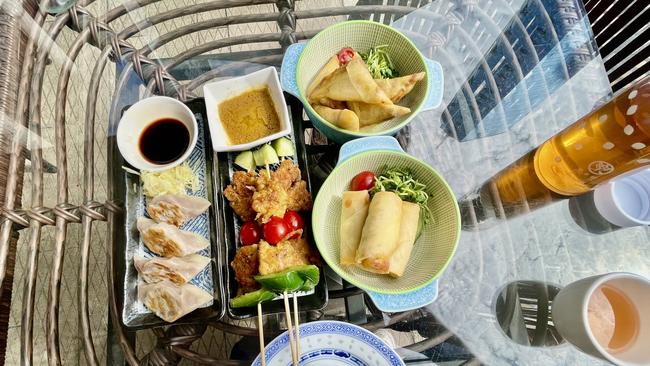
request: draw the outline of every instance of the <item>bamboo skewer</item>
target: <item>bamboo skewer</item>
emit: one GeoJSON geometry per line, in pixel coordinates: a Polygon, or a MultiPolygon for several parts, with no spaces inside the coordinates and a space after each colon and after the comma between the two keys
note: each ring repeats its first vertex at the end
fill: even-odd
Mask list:
{"type": "Polygon", "coordinates": [[[297,295],[294,291],[293,296],[293,304],[294,318],[295,336],[296,351],[298,360],[300,359],[301,352],[300,349],[300,332],[298,304],[297,297],[297,295]]]}
{"type": "Polygon", "coordinates": [[[262,308],[261,303],[260,301],[257,305],[258,317],[258,329],[259,337],[261,361],[261,366],[266,366],[265,351],[264,333],[263,329],[262,308]]]}
{"type": "Polygon", "coordinates": [[[291,354],[294,366],[298,366],[298,359],[296,353],[293,334],[293,331],[290,308],[286,289],[283,294],[285,308],[285,312],[289,338],[291,354]]]}

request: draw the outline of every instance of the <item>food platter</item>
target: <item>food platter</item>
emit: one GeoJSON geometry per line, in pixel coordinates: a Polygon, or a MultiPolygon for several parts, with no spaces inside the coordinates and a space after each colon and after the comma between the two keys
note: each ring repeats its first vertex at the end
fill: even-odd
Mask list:
{"type": "MultiPolygon", "coordinates": [[[[138,300],[138,285],[140,280],[136,269],[133,264],[133,255],[153,256],[143,245],[137,227],[137,219],[144,216],[147,201],[143,193],[141,178],[131,170],[125,170],[121,167],[128,165],[119,157],[121,163],[114,164],[119,171],[114,173],[122,178],[122,183],[117,186],[117,196],[125,203],[125,213],[122,217],[124,231],[116,235],[123,235],[123,240],[116,240],[116,259],[113,270],[115,279],[117,303],[121,309],[122,321],[128,329],[140,329],[170,324],[157,317],[138,300]]],[[[220,319],[225,313],[222,264],[223,252],[219,244],[220,216],[216,215],[217,208],[213,203],[207,211],[184,224],[181,228],[198,234],[209,240],[210,245],[198,253],[210,259],[208,265],[189,282],[210,294],[213,298],[206,305],[177,320],[176,324],[188,323],[201,319],[220,319]]],[[[194,115],[199,126],[197,143],[187,161],[198,180],[198,185],[192,194],[214,203],[214,163],[205,114],[205,105],[202,100],[195,100],[186,104],[194,115]]]]}
{"type": "MultiPolygon", "coordinates": [[[[230,306],[230,300],[237,295],[238,287],[234,272],[229,264],[233,261],[237,249],[241,246],[239,234],[242,220],[238,220],[224,195],[224,191],[231,182],[234,173],[237,169],[234,162],[237,153],[224,153],[216,154],[215,163],[215,170],[218,174],[215,186],[215,195],[218,199],[222,222],[224,223],[222,236],[225,252],[224,270],[228,274],[224,277],[227,314],[230,318],[241,319],[258,315],[255,307],[234,308],[230,306]]],[[[293,131],[290,137],[295,147],[295,155],[289,158],[300,167],[301,177],[307,184],[307,188],[311,193],[311,184],[308,172],[306,151],[304,140],[304,130],[302,124],[302,105],[299,100],[289,94],[285,93],[286,100],[293,131]]],[[[313,291],[298,293],[298,301],[301,311],[316,310],[322,309],[328,301],[327,288],[323,272],[320,270],[320,279],[313,291]]],[[[264,314],[284,313],[285,309],[280,296],[274,300],[265,302],[263,308],[264,314]]],[[[307,242],[314,246],[312,232],[307,232],[305,236],[307,242]]],[[[310,227],[309,215],[305,215],[305,227],[310,227]]],[[[272,171],[277,167],[271,167],[272,171]]]]}
{"type": "MultiPolygon", "coordinates": [[[[436,171],[404,153],[387,152],[376,148],[387,139],[397,144],[393,137],[348,135],[359,139],[347,142],[341,147],[339,164],[319,190],[318,197],[312,192],[305,146],[304,112],[318,128],[302,95],[295,97],[294,82],[281,85],[274,67],[231,80],[240,94],[221,91],[229,90],[223,80],[204,85],[207,97],[184,103],[163,96],[141,100],[124,111],[116,135],[119,150],[129,164],[113,174],[122,180],[117,196],[125,202],[123,239],[117,249],[119,260],[114,264],[118,301],[125,327],[140,328],[229,316],[236,319],[286,312],[288,328],[291,332],[288,297],[292,296],[294,312],[324,309],[328,299],[323,260],[344,279],[373,295],[391,295],[390,303],[425,287],[424,305],[437,297],[437,279],[453,255],[458,237],[458,212],[453,193],[436,171]],[[347,150],[360,153],[346,160],[347,150]],[[215,134],[213,126],[223,127],[215,134]]],[[[403,40],[392,45],[344,47],[331,57],[310,83],[309,101],[322,118],[353,132],[399,119],[402,127],[422,108],[430,108],[432,71],[416,49],[410,51],[420,56],[417,68],[408,69],[396,56],[394,65],[389,54],[398,55],[399,49],[412,47],[404,37],[383,27],[386,36],[403,40]]],[[[378,27],[374,24],[349,22],[349,27],[378,27]]]]}
{"type": "MultiPolygon", "coordinates": [[[[175,324],[189,323],[202,319],[219,319],[227,312],[230,317],[240,319],[258,315],[254,308],[231,308],[228,301],[237,294],[238,288],[230,263],[240,243],[239,232],[241,224],[224,197],[223,191],[230,184],[233,173],[237,169],[234,164],[236,154],[231,152],[213,152],[207,126],[207,116],[204,99],[200,98],[186,103],[196,119],[200,132],[196,146],[188,161],[199,180],[198,194],[212,203],[208,211],[181,227],[198,233],[210,241],[210,247],[199,253],[210,257],[210,264],[189,282],[212,294],[212,302],[175,321],[175,324]]],[[[122,223],[125,230],[115,235],[123,236],[123,240],[117,240],[116,255],[113,271],[116,279],[115,290],[118,305],[122,311],[122,321],[128,329],[141,329],[169,324],[147,309],[138,298],[138,285],[142,280],[133,264],[134,255],[143,254],[147,257],[152,256],[143,245],[137,227],[137,218],[145,215],[147,202],[143,194],[140,176],[122,168],[127,165],[119,156],[118,171],[114,172],[122,181],[116,192],[126,205],[122,223]]],[[[289,158],[298,165],[309,190],[311,186],[306,163],[306,152],[304,146],[304,133],[301,122],[302,105],[295,97],[285,94],[286,101],[294,134],[290,136],[295,148],[295,155],[289,158]]],[[[327,291],[324,276],[321,270],[319,283],[313,290],[297,293],[300,309],[305,311],[322,309],[327,303],[327,291]]],[[[264,313],[269,314],[285,312],[280,298],[264,304],[264,313]]],[[[306,241],[313,243],[312,233],[305,233],[306,241]]],[[[306,214],[306,226],[309,227],[309,218],[306,214]]]]}

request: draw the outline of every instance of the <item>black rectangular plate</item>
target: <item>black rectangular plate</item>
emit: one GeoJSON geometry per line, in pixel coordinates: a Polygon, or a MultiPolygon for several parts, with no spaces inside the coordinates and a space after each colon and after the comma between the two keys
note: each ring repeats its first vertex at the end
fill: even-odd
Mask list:
{"type": "MultiPolygon", "coordinates": [[[[214,170],[219,173],[214,177],[219,180],[214,184],[215,190],[215,195],[219,200],[219,209],[223,226],[223,241],[227,260],[224,264],[226,287],[226,304],[228,315],[235,319],[243,319],[257,315],[257,307],[241,308],[230,308],[229,300],[236,296],[238,287],[234,274],[229,264],[233,259],[239,244],[239,235],[240,221],[231,208],[223,193],[225,188],[230,184],[232,175],[236,169],[233,162],[237,152],[233,153],[217,153],[214,162],[215,166],[214,170]]],[[[308,190],[314,195],[311,187],[304,137],[304,131],[302,123],[302,105],[300,101],[288,93],[284,93],[289,112],[289,116],[293,127],[293,133],[292,138],[296,148],[296,159],[302,174],[302,179],[307,182],[308,190]]],[[[327,287],[323,270],[319,282],[313,294],[298,297],[300,311],[319,310],[325,307],[328,300],[327,287]]],[[[275,300],[263,303],[263,314],[285,313],[283,300],[275,300]]],[[[311,217],[302,217],[305,221],[306,237],[311,246],[315,246],[311,230],[311,217]]]]}

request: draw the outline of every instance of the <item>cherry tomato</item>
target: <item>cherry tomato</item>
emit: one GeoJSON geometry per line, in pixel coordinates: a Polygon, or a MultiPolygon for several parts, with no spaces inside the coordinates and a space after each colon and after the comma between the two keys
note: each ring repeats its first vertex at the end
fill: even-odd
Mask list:
{"type": "MultiPolygon", "coordinates": [[[[304,222],[301,216],[295,211],[287,210],[283,218],[283,220],[291,232],[304,228],[304,222]]],[[[289,239],[295,239],[299,238],[301,233],[297,233],[294,235],[289,239]]]]}
{"type": "Polygon", "coordinates": [[[265,240],[270,244],[274,245],[276,244],[286,237],[290,230],[287,225],[282,218],[276,217],[272,217],[264,226],[263,230],[265,240]]]}
{"type": "Polygon", "coordinates": [[[247,222],[242,225],[240,232],[240,239],[243,245],[250,245],[258,243],[262,238],[263,233],[261,227],[257,223],[253,222],[247,222]]]}
{"type": "Polygon", "coordinates": [[[339,51],[337,55],[338,59],[340,65],[347,65],[348,62],[351,61],[354,56],[354,51],[352,48],[348,47],[344,47],[339,51]]]}
{"type": "Polygon", "coordinates": [[[368,190],[372,189],[375,184],[375,176],[373,172],[367,171],[363,171],[358,174],[352,179],[351,184],[351,190],[355,191],[368,190]]]}

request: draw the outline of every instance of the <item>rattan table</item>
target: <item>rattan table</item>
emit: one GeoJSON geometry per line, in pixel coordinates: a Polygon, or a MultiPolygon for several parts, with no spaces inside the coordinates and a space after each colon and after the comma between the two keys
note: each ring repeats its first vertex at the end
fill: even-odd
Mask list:
{"type": "MultiPolygon", "coordinates": [[[[246,343],[258,334],[254,324],[227,319],[129,333],[122,325],[114,295],[114,236],[124,204],[114,198],[115,130],[122,108],[151,94],[169,95],[186,102],[198,96],[205,81],[244,74],[265,65],[280,66],[284,49],[293,43],[305,41],[327,25],[348,19],[369,19],[393,25],[411,38],[425,55],[442,63],[446,82],[442,107],[419,115],[397,138],[407,151],[435,167],[449,181],[459,199],[469,199],[484,180],[586,112],[612,92],[580,0],[399,0],[370,1],[303,0],[125,1],[82,1],[56,14],[47,14],[35,3],[2,2],[9,51],[3,57],[4,84],[2,152],[0,168],[6,178],[0,235],[1,300],[12,308],[3,324],[8,335],[5,364],[186,364],[248,364],[258,351],[246,343]]],[[[568,344],[552,347],[521,346],[509,339],[497,322],[495,306],[499,292],[511,281],[530,280],[561,285],[594,273],[623,269],[648,275],[650,271],[650,248],[647,229],[608,230],[594,235],[579,226],[564,200],[513,218],[495,217],[486,229],[481,225],[486,213],[467,212],[457,254],[440,281],[439,299],[425,308],[401,313],[381,313],[359,289],[332,280],[327,309],[301,314],[302,320],[335,319],[356,323],[392,339],[406,361],[421,364],[450,361],[454,364],[598,364],[568,344]]],[[[316,181],[325,178],[335,162],[338,148],[305,123],[309,133],[310,172],[316,181]]],[[[271,337],[283,330],[279,316],[265,318],[266,335],[271,337]]]]}

